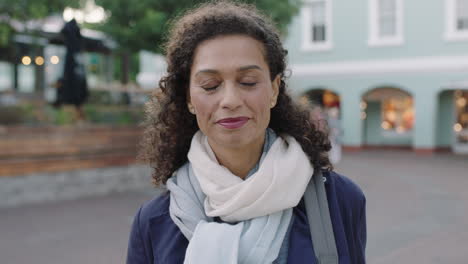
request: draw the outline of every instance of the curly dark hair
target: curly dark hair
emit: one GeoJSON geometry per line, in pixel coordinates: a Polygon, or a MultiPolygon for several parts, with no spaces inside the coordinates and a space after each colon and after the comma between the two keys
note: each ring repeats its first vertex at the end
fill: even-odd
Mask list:
{"type": "Polygon", "coordinates": [[[196,47],[201,42],[221,35],[242,34],[253,38],[264,44],[265,58],[269,68],[271,80],[280,74],[281,80],[279,88],[279,93],[276,106],[271,109],[271,117],[269,125],[278,135],[288,134],[297,140],[309,158],[314,168],[319,169],[331,170],[332,166],[328,157],[328,152],[331,148],[327,133],[318,129],[316,124],[310,120],[309,111],[294,103],[286,91],[285,77],[287,51],[283,48],[279,33],[269,19],[263,15],[252,5],[222,1],[204,4],[185,13],[173,23],[165,46],[166,58],[168,64],[167,73],[159,82],[159,87],[146,106],[147,116],[143,138],[141,145],[140,159],[148,163],[154,169],[152,175],[154,184],[158,186],[166,183],[173,173],[188,160],[187,155],[193,135],[199,129],[196,121],[196,117],[188,111],[187,102],[187,94],[189,87],[190,72],[196,47]]]}

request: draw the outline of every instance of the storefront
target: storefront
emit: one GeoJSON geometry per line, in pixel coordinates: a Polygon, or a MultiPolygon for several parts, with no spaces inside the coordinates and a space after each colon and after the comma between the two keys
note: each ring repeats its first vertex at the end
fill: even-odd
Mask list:
{"type": "Polygon", "coordinates": [[[468,153],[468,90],[458,90],[454,92],[455,112],[455,123],[453,126],[453,130],[455,134],[455,140],[453,148],[454,152],[461,153],[468,153]]]}
{"type": "Polygon", "coordinates": [[[370,91],[363,96],[361,104],[361,118],[363,121],[364,132],[363,137],[363,141],[366,146],[388,146],[409,147],[411,146],[414,123],[414,114],[413,99],[410,94],[397,88],[386,87],[384,88],[377,88],[370,91]]]}

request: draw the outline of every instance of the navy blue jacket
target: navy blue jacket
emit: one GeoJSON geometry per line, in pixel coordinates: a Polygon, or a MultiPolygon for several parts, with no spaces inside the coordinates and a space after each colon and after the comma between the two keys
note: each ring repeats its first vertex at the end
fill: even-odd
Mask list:
{"type": "MultiPolygon", "coordinates": [[[[140,208],[136,215],[133,223],[128,246],[127,264],[183,264],[188,241],[173,222],[169,214],[169,195],[166,193],[147,202],[140,208]]],[[[340,264],[365,264],[366,230],[365,196],[357,185],[347,178],[333,172],[324,172],[323,176],[327,179],[325,185],[329,206],[330,214],[334,232],[340,264]]],[[[303,200],[293,210],[294,216],[289,239],[288,264],[316,264],[310,232],[303,200]]]]}

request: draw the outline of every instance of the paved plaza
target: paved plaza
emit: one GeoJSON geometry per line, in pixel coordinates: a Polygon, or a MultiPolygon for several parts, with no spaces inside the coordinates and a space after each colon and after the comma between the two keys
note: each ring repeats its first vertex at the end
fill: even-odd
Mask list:
{"type": "MultiPolygon", "coordinates": [[[[401,151],[364,151],[366,152],[347,153],[336,169],[339,173],[347,175],[361,186],[367,197],[368,244],[367,249],[368,264],[418,263],[463,264],[468,263],[468,156],[455,156],[448,154],[439,154],[431,156],[419,156],[413,153],[401,151]]],[[[109,195],[104,197],[84,198],[78,200],[22,206],[18,208],[0,209],[0,264],[17,264],[30,263],[41,264],[124,263],[129,229],[134,214],[142,202],[157,194],[157,189],[137,193],[133,192],[109,195]]]]}

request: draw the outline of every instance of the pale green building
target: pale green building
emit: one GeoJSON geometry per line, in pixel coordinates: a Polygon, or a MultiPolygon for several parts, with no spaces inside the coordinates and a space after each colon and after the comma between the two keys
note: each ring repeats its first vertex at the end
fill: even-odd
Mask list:
{"type": "Polygon", "coordinates": [[[293,71],[288,84],[294,96],[304,96],[325,108],[339,107],[343,136],[342,141],[345,147],[355,149],[366,147],[410,148],[420,152],[431,152],[441,149],[468,154],[468,0],[432,0],[420,1],[398,0],[305,0],[300,14],[293,19],[285,44],[289,52],[289,67],[293,71]]]}

